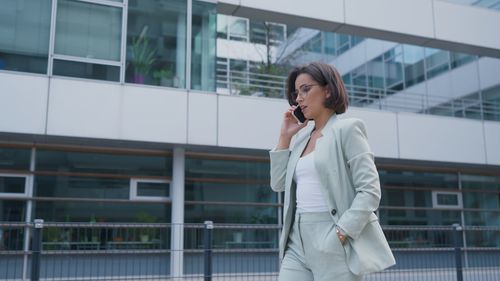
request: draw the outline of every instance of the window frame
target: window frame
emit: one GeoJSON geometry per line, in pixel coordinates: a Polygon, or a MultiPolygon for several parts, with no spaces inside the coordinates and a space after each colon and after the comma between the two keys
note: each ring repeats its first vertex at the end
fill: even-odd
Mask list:
{"type": "Polygon", "coordinates": [[[0,192],[0,198],[12,198],[29,197],[29,188],[30,184],[29,180],[30,176],[25,174],[16,174],[4,173],[0,173],[0,177],[25,178],[24,188],[24,192],[22,193],[14,193],[0,192]]]}
{"type": "Polygon", "coordinates": [[[131,178],[130,181],[130,193],[129,198],[130,200],[141,201],[165,202],[167,202],[171,201],[171,196],[142,196],[138,195],[138,184],[141,183],[167,183],[168,185],[168,194],[171,195],[172,188],[171,185],[171,180],[154,179],[136,178],[131,178]]]}
{"type": "Polygon", "coordinates": [[[458,191],[432,191],[432,204],[433,208],[437,208],[454,209],[452,210],[459,209],[463,209],[463,202],[462,193],[458,191]],[[457,204],[455,205],[445,205],[439,204],[438,199],[438,195],[456,195],[457,197],[457,204]]]}

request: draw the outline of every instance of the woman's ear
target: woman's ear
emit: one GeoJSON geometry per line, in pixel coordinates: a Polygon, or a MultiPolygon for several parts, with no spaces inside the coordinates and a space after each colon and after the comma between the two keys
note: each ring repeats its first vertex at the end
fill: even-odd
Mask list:
{"type": "Polygon", "coordinates": [[[331,94],[331,91],[329,89],[325,89],[325,93],[326,93],[325,97],[328,98],[330,98],[331,94]]]}

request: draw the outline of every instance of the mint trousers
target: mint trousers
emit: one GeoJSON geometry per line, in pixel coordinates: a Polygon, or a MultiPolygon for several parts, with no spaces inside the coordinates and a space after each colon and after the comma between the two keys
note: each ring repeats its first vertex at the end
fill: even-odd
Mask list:
{"type": "Polygon", "coordinates": [[[352,274],[348,268],[346,261],[346,255],[343,247],[335,232],[335,224],[328,212],[316,212],[314,213],[296,213],[294,222],[288,238],[284,256],[281,264],[278,281],[362,281],[362,276],[352,274]]]}

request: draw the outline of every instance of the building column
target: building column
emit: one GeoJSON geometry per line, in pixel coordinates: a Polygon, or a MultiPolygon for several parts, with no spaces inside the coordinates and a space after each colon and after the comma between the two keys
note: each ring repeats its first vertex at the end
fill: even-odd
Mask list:
{"type": "Polygon", "coordinates": [[[173,151],[173,169],[171,185],[171,198],[172,202],[171,207],[171,221],[172,225],[171,232],[171,244],[170,267],[170,274],[171,278],[178,278],[183,276],[183,237],[184,209],[184,194],[185,172],[185,149],[181,147],[175,147],[173,151]]]}

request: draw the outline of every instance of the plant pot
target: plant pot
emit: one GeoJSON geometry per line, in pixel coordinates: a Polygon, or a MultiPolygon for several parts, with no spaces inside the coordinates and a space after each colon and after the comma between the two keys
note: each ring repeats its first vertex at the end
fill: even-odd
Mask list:
{"type": "Polygon", "coordinates": [[[173,79],[169,78],[161,78],[160,83],[161,86],[172,87],[173,85],[173,79]]]}
{"type": "Polygon", "coordinates": [[[144,84],[145,76],[142,74],[134,74],[133,77],[133,83],[142,84],[144,84]]]}
{"type": "Polygon", "coordinates": [[[149,235],[147,234],[141,234],[140,237],[140,241],[144,243],[149,241],[149,235]]]}

